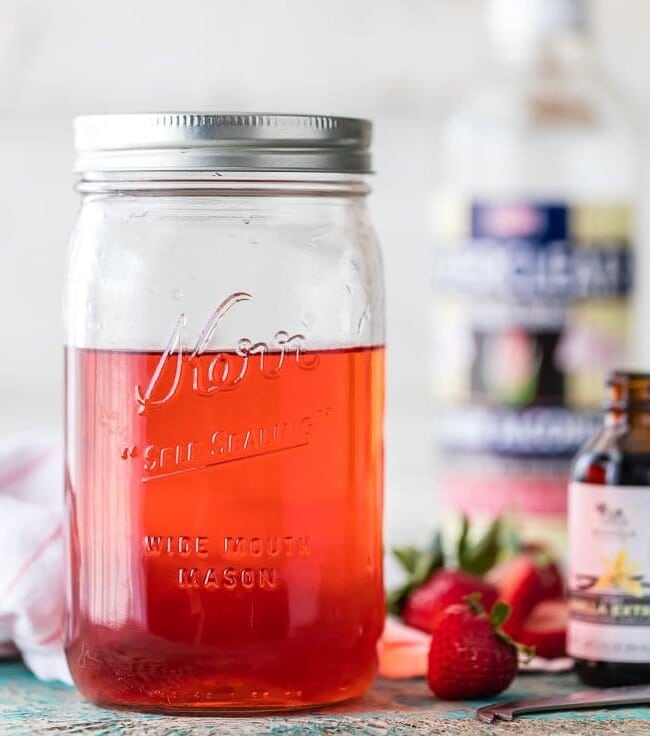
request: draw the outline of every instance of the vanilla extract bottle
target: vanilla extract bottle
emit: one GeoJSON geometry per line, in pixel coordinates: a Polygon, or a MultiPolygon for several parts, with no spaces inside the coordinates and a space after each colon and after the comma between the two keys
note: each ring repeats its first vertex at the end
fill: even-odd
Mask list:
{"type": "Polygon", "coordinates": [[[569,593],[570,619],[568,631],[568,653],[575,658],[577,674],[586,684],[601,687],[650,683],[650,373],[615,372],[609,378],[604,424],[600,430],[584,447],[575,459],[569,493],[569,593]]]}

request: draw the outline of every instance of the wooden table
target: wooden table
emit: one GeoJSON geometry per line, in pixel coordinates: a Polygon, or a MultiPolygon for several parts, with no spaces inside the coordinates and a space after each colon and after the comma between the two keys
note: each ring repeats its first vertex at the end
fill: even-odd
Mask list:
{"type": "MultiPolygon", "coordinates": [[[[64,685],[37,681],[20,663],[0,663],[0,736],[32,736],[56,734],[107,736],[147,736],[158,733],[167,736],[197,735],[290,736],[324,734],[332,736],[387,736],[409,734],[433,736],[438,734],[472,736],[476,734],[542,734],[549,736],[564,734],[646,736],[650,734],[650,708],[631,708],[528,716],[509,724],[490,725],[481,723],[475,718],[476,703],[447,703],[435,700],[430,694],[423,680],[393,681],[379,679],[367,697],[356,703],[312,713],[287,716],[233,718],[156,716],[101,709],[85,702],[75,690],[64,685]]],[[[568,692],[577,687],[574,675],[521,675],[501,699],[568,692]]]]}

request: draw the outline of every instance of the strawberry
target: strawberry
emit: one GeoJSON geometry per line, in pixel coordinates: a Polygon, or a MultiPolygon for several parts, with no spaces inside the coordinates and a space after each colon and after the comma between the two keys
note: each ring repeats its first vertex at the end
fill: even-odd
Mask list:
{"type": "Polygon", "coordinates": [[[488,580],[498,588],[500,598],[511,606],[512,612],[503,628],[506,633],[514,637],[519,637],[524,623],[537,604],[543,601],[561,597],[563,593],[562,576],[556,564],[548,559],[544,554],[525,552],[519,554],[494,568],[488,575],[488,580]]]}
{"type": "Polygon", "coordinates": [[[456,551],[457,570],[445,569],[445,562],[440,534],[435,535],[432,544],[424,550],[413,547],[401,547],[393,550],[394,555],[407,574],[406,582],[400,587],[390,592],[387,598],[387,606],[390,613],[402,615],[406,624],[430,633],[435,623],[435,618],[449,605],[462,602],[465,596],[473,592],[480,592],[490,606],[496,599],[496,591],[493,585],[479,578],[493,566],[500,552],[501,522],[496,520],[474,544],[469,542],[469,521],[464,517],[456,551]]]}
{"type": "Polygon", "coordinates": [[[428,655],[431,641],[431,636],[420,631],[406,626],[389,617],[377,647],[379,665],[377,670],[381,676],[394,679],[403,679],[426,676],[428,655]]]}
{"type": "Polygon", "coordinates": [[[535,647],[537,655],[547,659],[551,659],[564,656],[566,652],[566,632],[568,621],[568,607],[566,601],[561,599],[543,601],[536,605],[524,623],[519,638],[523,644],[535,647]]]}
{"type": "Polygon", "coordinates": [[[406,601],[402,614],[405,624],[430,633],[435,629],[437,619],[443,611],[451,605],[462,603],[465,597],[475,592],[481,594],[486,606],[490,608],[496,601],[498,596],[496,588],[491,584],[475,576],[456,570],[447,570],[443,569],[434,573],[432,577],[420,587],[411,592],[406,601]]]}
{"type": "Polygon", "coordinates": [[[438,619],[434,632],[429,655],[428,683],[434,694],[443,699],[454,700],[487,698],[497,695],[510,685],[517,672],[519,647],[500,628],[508,615],[509,607],[501,601],[495,603],[489,616],[485,613],[478,595],[469,595],[465,603],[453,605],[446,609],[438,619]]]}

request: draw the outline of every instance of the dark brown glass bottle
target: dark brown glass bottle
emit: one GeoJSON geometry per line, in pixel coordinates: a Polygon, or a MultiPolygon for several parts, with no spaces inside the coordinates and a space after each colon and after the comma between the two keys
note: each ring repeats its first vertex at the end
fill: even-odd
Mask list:
{"type": "Polygon", "coordinates": [[[650,683],[650,512],[650,373],[615,372],[608,379],[603,428],[583,447],[574,461],[569,496],[569,589],[570,617],[568,649],[576,660],[576,670],[581,680],[589,685],[604,687],[633,684],[650,683]]]}

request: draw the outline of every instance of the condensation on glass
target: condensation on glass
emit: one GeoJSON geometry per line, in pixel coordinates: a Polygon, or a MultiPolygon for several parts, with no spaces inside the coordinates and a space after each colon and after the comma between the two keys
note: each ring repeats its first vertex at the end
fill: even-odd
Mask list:
{"type": "Polygon", "coordinates": [[[283,710],[333,703],[362,695],[375,676],[376,643],[383,624],[381,523],[383,468],[384,320],[380,257],[366,206],[371,125],[365,120],[312,116],[217,114],[152,114],[81,117],[75,124],[82,204],[72,238],[66,297],[67,516],[69,573],[68,661],[76,684],[87,698],[100,704],[172,712],[283,710]]]}

